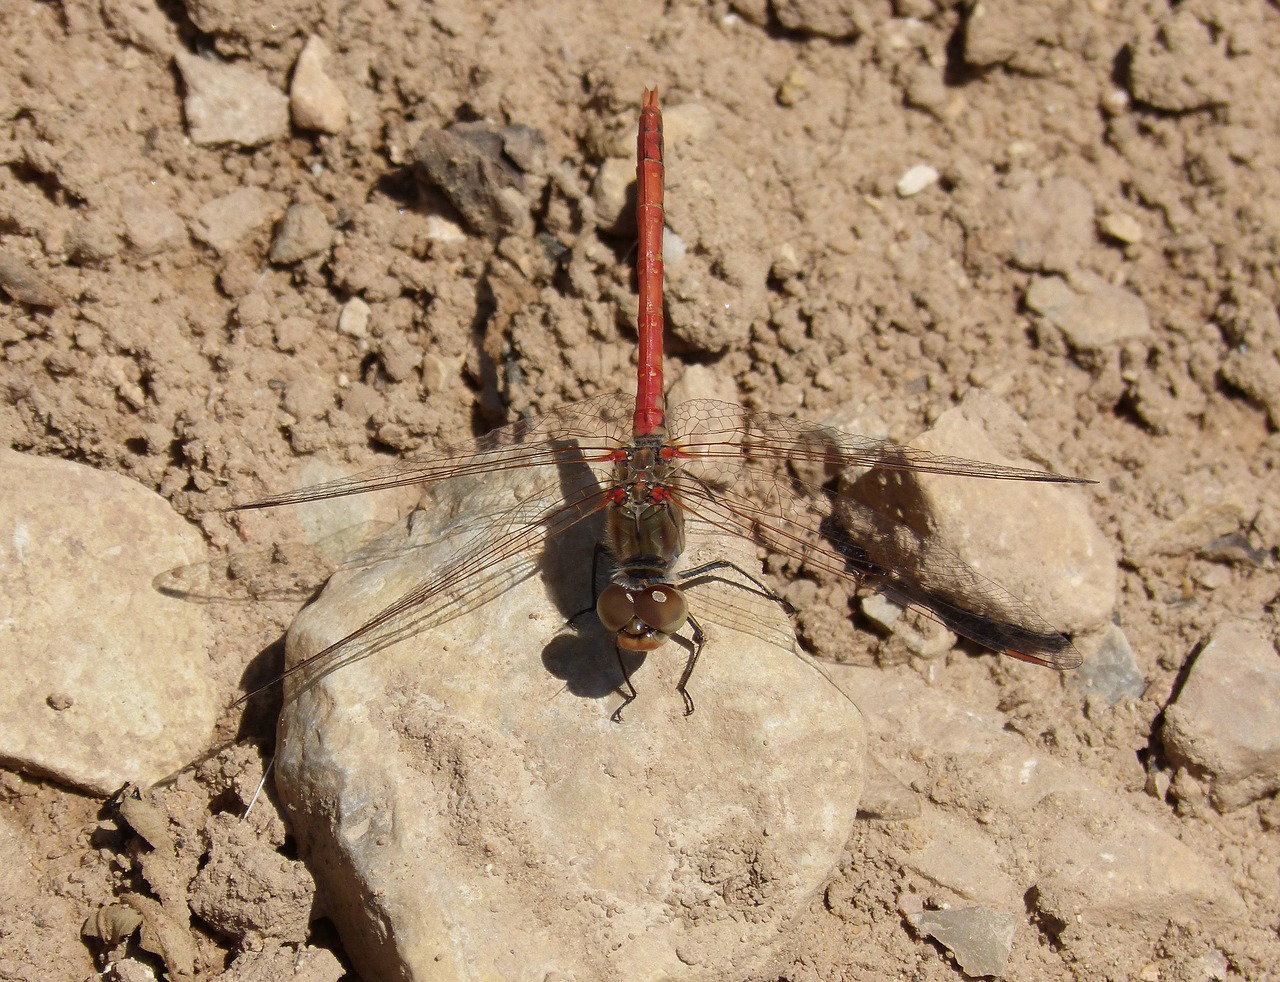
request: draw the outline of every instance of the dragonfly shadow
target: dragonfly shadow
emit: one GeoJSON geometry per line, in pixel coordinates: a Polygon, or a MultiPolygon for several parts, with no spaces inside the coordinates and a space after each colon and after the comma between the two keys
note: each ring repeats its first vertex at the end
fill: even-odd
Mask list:
{"type": "MultiPolygon", "coordinates": [[[[435,503],[414,513],[387,539],[377,541],[342,567],[353,570],[353,580],[369,572],[373,581],[396,578],[407,587],[401,596],[361,627],[287,670],[294,675],[287,699],[336,670],[377,653],[393,645],[476,612],[531,577],[539,577],[551,603],[568,624],[590,599],[589,562],[584,561],[600,538],[603,490],[600,478],[575,444],[554,444],[554,465],[535,471],[513,472],[511,486],[489,476],[456,478],[440,483],[435,503]],[[438,558],[443,550],[454,556],[441,566],[438,558]],[[430,570],[426,575],[405,573],[406,568],[430,570]]],[[[493,636],[491,648],[494,657],[527,657],[525,651],[511,650],[512,636],[493,636]]],[[[551,659],[551,664],[588,664],[576,655],[551,659]]],[[[599,686],[593,682],[582,687],[593,693],[599,686]]],[[[573,639],[557,639],[562,647],[573,639]]],[[[359,587],[350,581],[344,587],[359,587]]]]}

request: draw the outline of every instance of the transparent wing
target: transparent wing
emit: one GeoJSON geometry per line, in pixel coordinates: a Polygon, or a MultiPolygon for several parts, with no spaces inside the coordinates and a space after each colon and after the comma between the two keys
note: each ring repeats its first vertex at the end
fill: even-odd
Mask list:
{"type": "Polygon", "coordinates": [[[672,443],[686,454],[701,461],[706,474],[715,460],[725,460],[732,470],[740,460],[772,460],[794,464],[808,463],[825,466],[832,475],[841,468],[852,467],[921,472],[991,479],[1083,484],[1094,482],[1034,469],[1006,466],[927,452],[881,439],[845,433],[828,426],[761,412],[747,411],[730,404],[706,400],[695,400],[678,405],[669,415],[668,425],[672,443]]]}
{"type": "Polygon", "coordinates": [[[601,461],[628,441],[634,399],[620,393],[608,393],[495,429],[484,436],[425,451],[350,477],[258,499],[228,509],[242,510],[305,502],[418,484],[428,484],[462,476],[493,473],[521,468],[556,466],[567,461],[601,461]]]}
{"type": "MultiPolygon", "coordinates": [[[[911,527],[847,496],[793,479],[785,479],[740,457],[735,467],[715,453],[708,468],[701,457],[692,457],[681,477],[678,502],[693,519],[762,544],[813,569],[877,589],[898,603],[936,619],[957,633],[989,649],[1023,660],[1064,670],[1079,666],[1081,657],[1069,640],[1023,602],[911,527]]],[[[959,460],[977,469],[997,466],[959,460]]],[[[964,470],[973,476],[1001,476],[964,470]]],[[[952,459],[928,455],[935,463],[952,459]]],[[[919,454],[910,448],[894,448],[919,454]]]]}
{"type": "MultiPolygon", "coordinates": [[[[351,633],[288,669],[281,678],[303,675],[306,684],[338,668],[413,635],[472,611],[536,571],[538,550],[544,543],[603,510],[607,502],[603,489],[593,481],[567,494],[557,482],[549,481],[504,512],[483,523],[467,521],[463,540],[455,557],[351,633]]],[[[425,543],[399,550],[382,547],[381,554],[402,556],[413,549],[436,545],[435,537],[425,543]]],[[[261,686],[237,700],[243,702],[266,686],[261,686]]]]}

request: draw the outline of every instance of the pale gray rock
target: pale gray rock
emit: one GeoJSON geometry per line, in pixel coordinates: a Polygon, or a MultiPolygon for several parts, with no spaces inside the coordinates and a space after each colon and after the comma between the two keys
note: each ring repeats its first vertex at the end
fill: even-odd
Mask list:
{"type": "Polygon", "coordinates": [[[269,255],[271,262],[279,264],[291,264],[326,251],[332,240],[332,231],[322,209],[311,203],[296,203],[289,207],[276,229],[269,255]]]}
{"type": "Polygon", "coordinates": [[[1125,289],[1114,285],[1093,273],[1081,270],[1065,278],[1055,276],[1034,278],[1026,293],[1027,306],[1062,331],[1070,345],[1077,350],[1092,351],[1151,336],[1149,313],[1140,297],[1125,289]]]}
{"type": "Polygon", "coordinates": [[[287,136],[289,132],[289,99],[265,78],[240,66],[216,62],[179,50],[174,55],[186,88],[184,107],[190,138],[199,145],[235,144],[248,147],[261,145],[287,136]]]}
{"type": "MultiPolygon", "coordinates": [[[[1226,862],[1194,850],[1177,839],[1178,825],[1172,818],[1152,813],[1143,791],[1123,792],[1099,782],[1095,772],[1053,758],[1009,726],[1005,716],[994,709],[965,702],[934,680],[845,665],[827,666],[830,677],[864,707],[869,744],[900,784],[932,792],[919,796],[924,808],[911,826],[915,847],[903,860],[936,899],[955,907],[976,905],[1000,910],[1023,911],[1029,899],[1045,930],[1081,957],[1088,951],[1125,952],[1165,931],[1170,923],[1187,926],[1207,942],[1218,931],[1232,931],[1249,917],[1226,862]]],[[[1109,959],[1106,965],[1080,964],[1083,974],[1097,976],[1116,967],[1109,959]]],[[[1026,666],[1049,686],[1060,684],[1052,673],[1026,666]]]]}
{"type": "MultiPolygon", "coordinates": [[[[881,470],[871,472],[849,484],[850,497],[868,502],[882,514],[904,520],[912,528],[930,530],[925,548],[935,551],[935,578],[927,584],[959,597],[985,595],[993,607],[988,612],[1025,627],[1040,628],[1045,620],[1056,630],[1071,633],[1093,629],[1106,621],[1115,605],[1116,567],[1111,547],[1089,515],[1086,491],[1079,487],[1020,481],[992,480],[881,470]],[[979,581],[947,567],[951,558],[958,558],[979,574],[979,581]],[[1027,622],[1030,611],[1036,612],[1042,621],[1027,622]],[[1009,593],[991,590],[996,583],[1009,593]]],[[[933,428],[911,442],[920,450],[1002,464],[1025,466],[1031,440],[1024,423],[997,399],[976,391],[938,418],[933,428]]],[[[839,521],[856,529],[860,523],[850,514],[837,515],[839,521]]]]}
{"type": "Polygon", "coordinates": [[[1189,768],[1196,778],[1209,782],[1211,803],[1221,811],[1230,811],[1280,790],[1280,656],[1274,643],[1264,637],[1262,625],[1241,621],[1229,621],[1219,626],[1196,658],[1187,679],[1174,704],[1166,712],[1162,740],[1166,752],[1175,766],[1189,768]]]}
{"type": "Polygon", "coordinates": [[[12,766],[105,796],[129,781],[151,783],[179,769],[209,745],[218,707],[208,686],[203,617],[199,608],[159,594],[151,586],[157,571],[196,561],[204,550],[199,536],[156,495],[124,477],[65,462],[0,449],[0,669],[6,681],[0,689],[0,756],[12,766]]]}
{"type": "Polygon", "coordinates": [[[934,938],[949,950],[964,973],[971,977],[1000,976],[1004,974],[1019,919],[1016,915],[1010,912],[981,907],[966,907],[953,909],[925,910],[908,915],[907,920],[917,931],[934,938]]]}
{"type": "Polygon", "coordinates": [[[331,52],[320,38],[312,37],[307,40],[295,64],[289,99],[293,121],[299,128],[335,134],[344,129],[349,119],[349,108],[347,100],[341,89],[325,72],[325,65],[331,52]]]}
{"type": "Polygon", "coordinates": [[[1037,182],[1025,178],[1011,191],[1005,203],[1013,230],[1010,259],[1023,269],[1065,273],[1075,270],[1094,239],[1095,224],[1092,194],[1083,184],[1069,177],[1056,177],[1037,182]]]}
{"type": "Polygon", "coordinates": [[[186,242],[187,230],[181,218],[149,189],[137,188],[123,194],[121,202],[121,214],[126,238],[136,253],[142,256],[151,256],[174,248],[186,242]]]}
{"type": "MultiPolygon", "coordinates": [[[[620,678],[612,643],[591,613],[565,623],[591,602],[592,543],[600,530],[587,522],[487,574],[478,574],[340,651],[337,662],[292,678],[280,723],[276,779],[286,813],[352,960],[367,978],[628,978],[737,979],[774,965],[785,926],[820,890],[844,850],[862,787],[864,745],[857,708],[793,651],[790,627],[776,605],[736,587],[712,582],[688,590],[689,602],[710,636],[689,687],[697,709],[687,718],[675,686],[686,656],[674,642],[651,654],[632,673],[639,694],[620,723],[611,722],[620,678]]],[[[515,535],[564,483],[571,492],[583,475],[549,475],[539,487],[532,476],[497,472],[482,484],[456,479],[438,488],[433,504],[410,519],[406,552],[403,529],[354,560],[290,629],[287,660],[291,665],[346,635],[483,534],[515,535]]],[[[694,528],[688,563],[724,556],[718,537],[713,551],[694,528]]],[[[752,566],[755,550],[740,543],[727,557],[752,566]]]]}
{"type": "Polygon", "coordinates": [[[208,202],[198,210],[191,225],[191,233],[221,254],[230,253],[252,233],[270,222],[279,205],[279,197],[258,187],[243,187],[208,202]]]}
{"type": "Polygon", "coordinates": [[[629,159],[609,158],[602,163],[592,184],[592,195],[595,206],[596,223],[600,229],[616,234],[621,234],[628,230],[634,234],[635,224],[635,208],[628,196],[635,179],[635,163],[629,159]]]}
{"type": "Polygon", "coordinates": [[[1122,629],[1114,625],[1109,625],[1097,648],[1090,654],[1086,661],[1072,677],[1071,684],[1083,692],[1101,694],[1111,706],[1125,698],[1137,699],[1146,691],[1147,682],[1138,667],[1131,647],[1122,629]]]}

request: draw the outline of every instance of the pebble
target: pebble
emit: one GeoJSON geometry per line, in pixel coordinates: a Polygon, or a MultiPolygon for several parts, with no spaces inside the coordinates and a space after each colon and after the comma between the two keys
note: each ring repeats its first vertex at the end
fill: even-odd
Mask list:
{"type": "Polygon", "coordinates": [[[253,232],[269,223],[278,206],[278,197],[258,187],[242,187],[206,203],[198,210],[191,223],[190,230],[193,236],[224,255],[232,251],[253,232]]]}
{"type": "Polygon", "coordinates": [[[1012,912],[981,907],[965,907],[953,909],[925,910],[907,915],[908,922],[918,931],[935,939],[950,951],[963,972],[970,977],[1003,976],[1020,918],[1012,912]]]}
{"type": "MultiPolygon", "coordinates": [[[[994,614],[1015,623],[1024,623],[1027,605],[1057,630],[1072,633],[1094,629],[1107,621],[1116,602],[1116,561],[1110,545],[1089,514],[1086,494],[1078,487],[880,470],[870,472],[850,485],[854,496],[879,506],[881,513],[899,515],[908,501],[911,525],[930,530],[929,546],[939,549],[939,564],[957,557],[985,579],[976,582],[957,569],[954,582],[945,582],[940,569],[933,585],[959,596],[989,589],[991,580],[1005,589],[988,596],[994,614]]],[[[941,415],[931,429],[911,442],[919,450],[1003,464],[1026,465],[1024,446],[1031,440],[1024,423],[1000,400],[975,389],[958,406],[941,415]]],[[[858,512],[848,511],[837,518],[857,530],[865,526],[858,512]]]]}
{"type": "Polygon", "coordinates": [[[143,189],[135,189],[122,194],[121,211],[126,239],[138,255],[145,257],[174,249],[185,243],[187,239],[187,229],[181,218],[153,193],[143,189]]]}
{"type": "Polygon", "coordinates": [[[1109,237],[1125,244],[1139,244],[1143,239],[1144,235],[1142,227],[1134,217],[1125,213],[1113,212],[1102,215],[1098,220],[1099,231],[1109,237]]]}
{"type": "Polygon", "coordinates": [[[17,302],[39,307],[56,308],[62,305],[64,299],[60,291],[46,278],[35,270],[32,265],[12,253],[0,252],[0,288],[17,302]]]}
{"type": "Polygon", "coordinates": [[[522,167],[513,162],[522,160],[527,167],[545,166],[545,141],[536,131],[524,126],[495,127],[486,123],[464,123],[445,129],[427,129],[414,147],[413,158],[420,178],[443,194],[473,232],[495,239],[505,234],[531,234],[532,220],[522,167]]]}
{"type": "Polygon", "coordinates": [[[1148,311],[1142,299],[1126,289],[1113,285],[1093,272],[1077,271],[1066,278],[1055,276],[1033,278],[1026,294],[1027,307],[1061,330],[1073,348],[1085,351],[1099,350],[1128,341],[1148,338],[1152,333],[1148,311]]]}
{"type": "Polygon", "coordinates": [[[204,553],[201,538],[156,495],[124,477],[65,462],[0,449],[0,624],[7,625],[0,634],[0,755],[25,772],[43,775],[95,794],[108,795],[129,780],[149,784],[179,769],[210,744],[218,707],[208,686],[203,614],[197,606],[164,597],[152,588],[152,579],[163,569],[195,562],[204,553]]]}
{"type": "Polygon", "coordinates": [[[602,163],[592,184],[592,196],[595,207],[595,218],[597,226],[602,230],[614,234],[634,233],[636,225],[634,203],[628,195],[635,179],[635,165],[632,161],[616,158],[609,158],[602,163]]]}
{"type": "Polygon", "coordinates": [[[67,238],[65,247],[71,261],[79,265],[92,266],[101,265],[118,254],[120,247],[119,239],[104,219],[99,216],[81,218],[74,222],[67,238]]]}
{"type": "Polygon", "coordinates": [[[939,181],[939,172],[929,165],[919,164],[908,169],[897,182],[896,191],[899,196],[904,198],[914,196],[939,181]]]}
{"type": "Polygon", "coordinates": [[[276,229],[269,254],[270,262],[283,265],[294,263],[326,251],[332,242],[333,233],[322,209],[315,204],[295,203],[288,208],[276,229]]]}
{"type": "Polygon", "coordinates": [[[1162,740],[1166,752],[1174,766],[1189,768],[1195,777],[1210,784],[1210,802],[1224,813],[1274,794],[1280,787],[1280,657],[1274,644],[1263,636],[1262,625],[1234,619],[1218,626],[1192,665],[1186,681],[1173,705],[1166,710],[1162,740]]]}
{"type": "Polygon", "coordinates": [[[1091,652],[1085,663],[1071,676],[1071,684],[1082,692],[1101,694],[1111,706],[1125,698],[1138,699],[1146,691],[1147,681],[1139,669],[1132,649],[1126,636],[1121,628],[1113,624],[1108,626],[1101,642],[1095,651],[1091,652]]]}
{"type": "MultiPolygon", "coordinates": [[[[619,675],[611,641],[590,615],[565,624],[588,600],[593,530],[580,525],[524,559],[415,611],[347,651],[334,671],[289,686],[279,729],[277,785],[295,835],[356,969],[369,978],[525,977],[534,965],[540,978],[744,977],[775,965],[788,921],[808,907],[843,854],[862,788],[864,746],[857,709],[795,654],[789,624],[776,605],[724,584],[705,584],[688,595],[711,636],[689,687],[697,709],[688,717],[674,688],[686,656],[674,642],[648,655],[632,674],[639,696],[614,724],[619,675]]],[[[510,536],[540,500],[536,475],[498,473],[474,482],[460,478],[439,486],[433,503],[374,550],[397,558],[334,575],[323,595],[296,620],[286,641],[289,665],[350,632],[441,565],[483,516],[499,516],[510,536]]],[[[712,554],[694,537],[686,558],[692,565],[712,554]]],[[[556,494],[566,474],[543,474],[541,490],[556,494]]],[[[727,557],[756,566],[753,547],[727,557]]]]}
{"type": "Polygon", "coordinates": [[[368,303],[358,297],[352,297],[343,306],[340,312],[338,322],[338,329],[340,333],[356,339],[368,337],[368,328],[371,316],[371,309],[368,303]]]}
{"type": "Polygon", "coordinates": [[[1069,177],[1056,177],[1039,182],[1027,181],[1013,190],[1006,201],[1014,231],[1011,260],[1024,269],[1067,273],[1078,268],[1086,252],[1094,244],[1095,232],[1094,206],[1091,193],[1083,184],[1069,177]]]}
{"type": "Polygon", "coordinates": [[[295,66],[290,90],[289,103],[294,124],[300,128],[334,134],[341,132],[346,126],[350,117],[348,101],[338,85],[325,73],[324,67],[330,55],[328,48],[320,38],[313,36],[307,40],[299,55],[295,66]]]}
{"type": "Polygon", "coordinates": [[[264,77],[238,66],[219,63],[179,50],[174,55],[186,88],[184,108],[190,139],[200,145],[235,144],[248,147],[256,146],[287,137],[289,133],[289,100],[264,77]]]}

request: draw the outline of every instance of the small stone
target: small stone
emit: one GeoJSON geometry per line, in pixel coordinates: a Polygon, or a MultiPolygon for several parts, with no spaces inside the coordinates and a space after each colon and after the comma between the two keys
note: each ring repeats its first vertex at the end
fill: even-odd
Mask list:
{"type": "Polygon", "coordinates": [[[352,297],[344,305],[339,315],[338,326],[339,332],[353,338],[364,338],[368,336],[368,327],[371,315],[371,308],[366,302],[358,297],[352,297]]]}
{"type": "Polygon", "coordinates": [[[940,910],[925,910],[907,917],[908,922],[918,931],[933,938],[950,950],[961,970],[969,977],[1000,976],[1004,974],[1019,918],[1011,912],[980,907],[940,910]]]}
{"type": "Polygon", "coordinates": [[[1100,693],[1113,706],[1123,698],[1137,699],[1146,691],[1147,682],[1138,667],[1131,647],[1123,631],[1114,624],[1109,626],[1099,646],[1072,677],[1071,684],[1081,691],[1100,693]]]}
{"type": "MultiPolygon", "coordinates": [[[[876,513],[902,518],[910,528],[930,530],[926,542],[900,541],[903,549],[938,550],[931,563],[916,572],[926,586],[962,602],[966,595],[982,596],[989,615],[1036,630],[1045,625],[1023,621],[1028,606],[1057,630],[1070,633],[1094,629],[1108,620],[1116,601],[1116,564],[1110,545],[1090,516],[1086,496],[1076,487],[1026,481],[998,480],[876,469],[843,483],[852,501],[835,516],[857,541],[866,544],[874,562],[874,546],[885,534],[876,513]],[[994,592],[991,580],[1005,589],[994,592]],[[872,507],[856,507],[863,500],[872,507]],[[953,562],[958,558],[969,570],[953,562]]],[[[1000,401],[975,389],[958,406],[942,414],[931,429],[912,442],[915,449],[1019,467],[1030,439],[1025,424],[1000,401]]]]}
{"type": "Polygon", "coordinates": [[[322,210],[314,204],[300,203],[290,206],[277,227],[269,255],[271,262],[283,265],[291,264],[321,253],[328,249],[332,240],[332,230],[322,210]]]}
{"type": "Polygon", "coordinates": [[[208,682],[202,610],[164,597],[151,587],[157,570],[194,562],[203,552],[201,537],[160,498],[125,477],[66,462],[0,449],[0,626],[0,748],[0,757],[29,773],[46,775],[73,786],[106,796],[129,780],[149,784],[184,766],[210,743],[217,710],[208,682]],[[59,693],[66,708],[56,709],[45,702],[49,693],[59,693]]]}
{"type": "Polygon", "coordinates": [[[609,158],[602,163],[592,184],[592,195],[595,205],[596,224],[601,230],[620,235],[635,232],[635,212],[629,193],[635,179],[635,165],[632,161],[616,158],[609,158]]]}
{"type": "Polygon", "coordinates": [[[1196,658],[1175,703],[1166,712],[1162,739],[1167,754],[1174,765],[1191,769],[1193,775],[1210,783],[1210,800],[1219,811],[1229,812],[1280,790],[1280,657],[1274,644],[1264,637],[1260,626],[1237,620],[1220,625],[1196,658]]]}
{"type": "Polygon", "coordinates": [[[335,134],[344,129],[349,120],[349,108],[347,100],[340,88],[323,70],[329,55],[328,48],[320,38],[312,36],[305,44],[297,59],[290,90],[290,107],[294,124],[300,128],[335,134]]]}
{"type": "MultiPolygon", "coordinates": [[[[663,119],[664,141],[667,146],[679,146],[683,144],[699,142],[708,139],[715,131],[718,122],[713,112],[704,105],[697,103],[682,103],[663,110],[663,119]]],[[[633,159],[632,164],[632,175],[634,179],[635,172],[633,159]]]]}
{"type": "Polygon", "coordinates": [[[1079,267],[1082,258],[1094,242],[1095,228],[1093,199],[1088,189],[1078,181],[1067,177],[1057,177],[1040,182],[1026,181],[1012,191],[1005,203],[1014,232],[1010,259],[1023,269],[1068,273],[1079,267]]]}
{"type": "Polygon", "coordinates": [[[182,219],[170,208],[153,194],[141,189],[126,192],[122,197],[121,212],[126,239],[138,254],[145,257],[176,248],[186,241],[187,231],[182,219]]]}
{"type": "Polygon", "coordinates": [[[120,243],[114,232],[99,218],[85,218],[74,223],[66,243],[66,248],[70,258],[75,263],[88,266],[99,265],[119,253],[120,243]]]}
{"type": "Polygon", "coordinates": [[[426,129],[415,146],[413,157],[420,179],[440,191],[473,231],[492,239],[532,228],[531,204],[526,195],[524,173],[508,150],[509,143],[526,162],[545,157],[544,142],[539,134],[527,127],[517,126],[498,128],[486,123],[463,123],[443,129],[426,129]]]}
{"type": "Polygon", "coordinates": [[[793,68],[778,86],[775,95],[777,102],[784,107],[793,107],[808,96],[809,90],[809,83],[806,75],[799,68],[793,68]]]}
{"type": "Polygon", "coordinates": [[[191,224],[191,232],[196,238],[212,247],[220,254],[231,252],[253,232],[269,223],[277,205],[276,197],[258,187],[241,187],[221,197],[209,201],[198,210],[191,224]]]}
{"type": "Polygon", "coordinates": [[[1061,330],[1072,347],[1082,351],[1093,351],[1148,337],[1152,333],[1147,307],[1140,298],[1126,289],[1113,285],[1092,272],[1079,271],[1066,278],[1056,276],[1035,278],[1026,292],[1027,307],[1061,330]]]}
{"type": "Polygon", "coordinates": [[[61,292],[48,280],[40,274],[26,261],[11,253],[0,252],[0,288],[14,300],[20,303],[49,308],[57,308],[64,302],[61,292]]]}
{"type": "Polygon", "coordinates": [[[914,196],[938,181],[940,175],[936,169],[928,165],[920,164],[912,167],[905,172],[896,184],[896,191],[899,196],[904,198],[914,196]]]}
{"type": "Polygon", "coordinates": [[[1142,228],[1136,219],[1125,213],[1108,213],[1100,217],[1098,221],[1099,231],[1106,236],[1126,244],[1136,244],[1141,242],[1144,236],[1142,228]]]}
{"type": "Polygon", "coordinates": [[[241,67],[214,62],[180,50],[174,55],[187,90],[184,106],[190,138],[199,145],[235,144],[243,146],[258,146],[287,136],[289,132],[289,103],[285,95],[264,78],[241,67]]]}
{"type": "Polygon", "coordinates": [[[308,319],[300,317],[291,317],[283,320],[276,325],[274,333],[276,348],[281,351],[288,352],[297,350],[305,344],[307,340],[315,334],[315,324],[308,319]]]}

